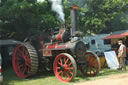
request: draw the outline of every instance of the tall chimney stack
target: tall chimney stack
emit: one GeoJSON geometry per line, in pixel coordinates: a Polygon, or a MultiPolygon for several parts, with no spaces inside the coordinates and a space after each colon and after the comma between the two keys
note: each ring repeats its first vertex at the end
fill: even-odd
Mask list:
{"type": "Polygon", "coordinates": [[[71,31],[71,35],[74,35],[74,32],[78,31],[78,22],[77,24],[78,20],[77,14],[78,12],[78,6],[72,6],[71,9],[71,26],[72,24],[71,31]]]}

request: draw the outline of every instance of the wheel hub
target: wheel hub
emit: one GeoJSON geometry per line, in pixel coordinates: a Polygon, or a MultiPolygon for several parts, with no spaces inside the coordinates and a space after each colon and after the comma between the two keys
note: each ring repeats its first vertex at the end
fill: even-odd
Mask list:
{"type": "Polygon", "coordinates": [[[68,70],[68,65],[62,65],[60,68],[61,70],[67,72],[68,70]]]}
{"type": "Polygon", "coordinates": [[[68,65],[64,65],[64,71],[67,72],[68,70],[68,65]]]}
{"type": "Polygon", "coordinates": [[[62,66],[59,68],[63,71],[66,69],[64,68],[66,67],[62,66]]]}

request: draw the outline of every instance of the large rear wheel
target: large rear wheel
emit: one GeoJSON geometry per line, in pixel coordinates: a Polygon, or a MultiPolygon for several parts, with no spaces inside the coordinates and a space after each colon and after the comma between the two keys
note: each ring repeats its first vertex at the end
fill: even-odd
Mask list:
{"type": "Polygon", "coordinates": [[[38,69],[38,58],[37,53],[33,46],[32,46],[29,44],[20,44],[22,45],[17,45],[15,49],[14,50],[12,61],[14,70],[15,71],[17,76],[21,78],[25,78],[30,76],[36,73],[38,69]]]}
{"type": "Polygon", "coordinates": [[[75,61],[73,57],[70,55],[66,53],[61,53],[63,54],[59,54],[56,58],[54,62],[54,73],[58,79],[62,81],[63,82],[68,82],[72,80],[76,75],[77,71],[77,66],[75,61]]]}
{"type": "Polygon", "coordinates": [[[94,53],[90,51],[88,51],[87,53],[86,51],[86,56],[85,54],[86,58],[84,58],[88,60],[85,60],[85,64],[80,66],[81,68],[80,69],[82,73],[86,76],[91,77],[96,75],[99,71],[101,67],[100,65],[100,61],[98,56],[94,53]]]}

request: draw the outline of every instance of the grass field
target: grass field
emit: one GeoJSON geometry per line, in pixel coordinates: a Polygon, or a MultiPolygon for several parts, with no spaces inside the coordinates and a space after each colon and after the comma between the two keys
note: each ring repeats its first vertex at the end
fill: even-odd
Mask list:
{"type": "MultiPolygon", "coordinates": [[[[59,81],[55,76],[54,74],[49,72],[45,72],[39,73],[32,77],[31,78],[23,79],[18,78],[14,72],[13,73],[13,69],[8,69],[3,71],[4,80],[5,81],[1,84],[0,85],[73,85],[74,83],[78,83],[92,80],[103,78],[107,77],[109,75],[113,75],[117,74],[128,73],[128,71],[127,72],[123,72],[118,70],[111,70],[107,68],[102,68],[99,73],[100,74],[98,74],[94,77],[87,77],[83,76],[81,72],[78,71],[77,75],[73,81],[68,83],[64,83],[59,81]]],[[[128,69],[128,65],[127,68],[128,69]]]]}

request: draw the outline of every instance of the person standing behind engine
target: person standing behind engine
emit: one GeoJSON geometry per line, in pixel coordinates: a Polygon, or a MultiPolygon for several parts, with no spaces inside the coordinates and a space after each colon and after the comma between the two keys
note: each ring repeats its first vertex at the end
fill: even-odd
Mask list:
{"type": "Polygon", "coordinates": [[[119,40],[118,43],[120,46],[118,50],[118,56],[120,59],[120,68],[122,71],[126,71],[126,67],[125,63],[126,59],[126,46],[124,45],[122,40],[119,40]]]}

